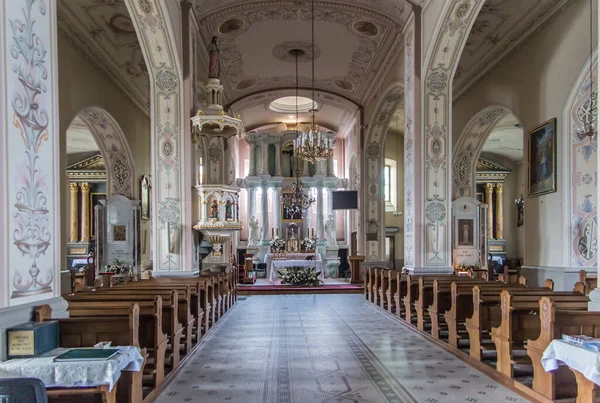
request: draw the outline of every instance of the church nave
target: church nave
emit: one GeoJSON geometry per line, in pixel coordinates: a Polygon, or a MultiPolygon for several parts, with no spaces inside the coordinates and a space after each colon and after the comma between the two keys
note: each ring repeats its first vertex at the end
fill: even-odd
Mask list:
{"type": "Polygon", "coordinates": [[[280,295],[239,297],[236,305],[219,323],[156,401],[160,403],[171,402],[228,402],[251,403],[358,402],[362,403],[405,402],[523,402],[527,401],[421,336],[391,316],[372,306],[360,295],[280,295]]]}

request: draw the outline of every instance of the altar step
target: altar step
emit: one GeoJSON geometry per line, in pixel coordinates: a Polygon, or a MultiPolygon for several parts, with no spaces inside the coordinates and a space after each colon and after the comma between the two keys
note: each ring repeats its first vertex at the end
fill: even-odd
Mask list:
{"type": "Polygon", "coordinates": [[[237,289],[238,295],[270,295],[293,294],[363,294],[363,285],[339,284],[326,284],[318,286],[303,286],[303,287],[287,285],[264,285],[240,284],[237,289]]]}

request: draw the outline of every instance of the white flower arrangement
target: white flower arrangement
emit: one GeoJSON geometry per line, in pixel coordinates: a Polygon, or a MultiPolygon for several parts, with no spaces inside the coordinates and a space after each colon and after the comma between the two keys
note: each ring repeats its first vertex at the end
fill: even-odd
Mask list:
{"type": "Polygon", "coordinates": [[[281,279],[281,284],[286,284],[298,286],[315,286],[320,285],[321,281],[319,277],[321,273],[317,271],[315,267],[289,267],[289,268],[278,270],[278,274],[281,279]]]}
{"type": "Polygon", "coordinates": [[[271,247],[276,250],[280,250],[284,248],[285,246],[285,241],[278,236],[276,235],[271,239],[270,244],[271,247]]]}
{"type": "Polygon", "coordinates": [[[302,241],[302,247],[307,251],[311,251],[315,249],[316,244],[315,240],[312,239],[307,237],[302,241]]]}
{"type": "Polygon", "coordinates": [[[121,260],[115,259],[115,261],[113,265],[105,265],[104,270],[105,273],[126,274],[132,273],[131,272],[131,266],[126,265],[125,266],[121,260]]]}

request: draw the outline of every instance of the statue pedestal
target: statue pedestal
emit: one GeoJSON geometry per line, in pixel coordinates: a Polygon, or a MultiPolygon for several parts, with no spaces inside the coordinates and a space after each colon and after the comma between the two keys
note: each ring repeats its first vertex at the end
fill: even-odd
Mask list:
{"type": "Polygon", "coordinates": [[[325,277],[334,278],[340,278],[339,268],[340,264],[340,259],[338,255],[339,248],[331,248],[327,247],[325,257],[326,264],[326,268],[325,277]]]}

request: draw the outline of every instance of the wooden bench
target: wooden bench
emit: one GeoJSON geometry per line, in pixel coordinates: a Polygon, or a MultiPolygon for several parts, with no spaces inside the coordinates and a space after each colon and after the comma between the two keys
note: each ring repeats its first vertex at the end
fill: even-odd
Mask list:
{"type": "Polygon", "coordinates": [[[386,273],[387,279],[387,285],[385,289],[385,295],[387,310],[388,312],[393,313],[397,310],[397,303],[395,299],[395,294],[397,287],[398,276],[400,273],[399,271],[391,270],[386,273]]]}
{"type": "Polygon", "coordinates": [[[407,274],[400,272],[396,272],[396,286],[395,291],[393,296],[395,304],[395,314],[398,318],[402,318],[403,309],[403,299],[406,295],[407,283],[407,274]]]}
{"type": "Polygon", "coordinates": [[[390,277],[392,274],[392,269],[383,268],[380,270],[379,281],[378,293],[379,299],[379,306],[384,310],[389,308],[389,302],[387,295],[388,290],[389,292],[390,277]]]}
{"type": "Polygon", "coordinates": [[[587,273],[585,270],[580,270],[579,275],[579,282],[583,283],[585,287],[585,293],[588,294],[597,287],[597,279],[598,281],[597,275],[587,273]]]}
{"type": "Polygon", "coordinates": [[[378,295],[379,283],[380,279],[379,278],[380,274],[383,269],[378,267],[376,267],[372,269],[373,276],[372,279],[371,291],[372,295],[372,302],[376,305],[378,305],[378,295]]]}
{"type": "MultiPolygon", "coordinates": [[[[176,368],[180,361],[180,354],[184,325],[180,322],[179,315],[179,311],[181,307],[185,307],[189,308],[185,300],[180,301],[176,290],[162,289],[141,290],[137,289],[120,287],[115,287],[108,289],[99,289],[95,291],[78,293],[66,296],[65,298],[69,303],[69,311],[77,307],[77,303],[87,303],[98,302],[100,306],[107,302],[126,302],[130,304],[133,302],[153,301],[155,297],[160,296],[162,300],[162,330],[167,335],[169,342],[165,356],[165,362],[170,365],[172,369],[176,368]]],[[[189,342],[191,348],[191,339],[184,340],[182,345],[186,346],[189,342]]],[[[183,320],[189,319],[184,315],[183,320]]]]}
{"type": "MultiPolygon", "coordinates": [[[[140,310],[139,305],[134,303],[130,306],[128,316],[114,317],[108,316],[104,317],[82,318],[52,318],[52,308],[48,305],[42,305],[36,308],[34,312],[35,321],[55,320],[59,323],[59,345],[66,348],[91,347],[101,341],[111,340],[114,345],[133,346],[140,348],[140,352],[144,360],[140,371],[134,372],[123,371],[116,386],[116,401],[121,402],[140,403],[143,399],[143,375],[148,354],[146,349],[141,347],[140,339],[146,337],[140,334],[140,310]]],[[[109,392],[106,388],[84,388],[91,390],[85,391],[80,388],[68,389],[68,392],[57,390],[50,390],[48,395],[62,396],[61,393],[79,394],[96,393],[104,394],[103,399],[107,400],[110,396],[114,397],[114,393],[109,392]]]]}
{"type": "Polygon", "coordinates": [[[441,278],[458,280],[467,278],[454,275],[443,276],[427,275],[406,275],[406,293],[402,299],[404,306],[405,319],[407,323],[412,324],[413,318],[417,319],[417,313],[414,304],[419,298],[419,280],[421,277],[425,281],[432,282],[436,279],[441,278]]]}
{"type": "Polygon", "coordinates": [[[574,335],[586,335],[596,338],[600,337],[600,312],[596,312],[577,310],[565,310],[559,309],[551,297],[542,297],[539,302],[539,317],[540,327],[539,337],[527,340],[526,348],[533,365],[533,380],[532,389],[546,398],[552,400],[577,397],[577,382],[573,373],[564,366],[553,372],[546,372],[541,364],[542,355],[552,340],[561,338],[563,334],[574,335]]]}
{"type": "Polygon", "coordinates": [[[496,347],[497,355],[497,362],[496,369],[507,376],[513,378],[513,364],[531,364],[528,355],[521,358],[513,357],[514,351],[525,350],[524,343],[527,339],[538,337],[540,332],[539,309],[539,303],[542,296],[550,296],[558,309],[587,311],[589,300],[584,293],[584,286],[581,282],[576,284],[576,291],[548,291],[537,293],[530,290],[504,290],[500,295],[501,315],[500,325],[491,329],[490,335],[496,347]]]}
{"type": "MultiPolygon", "coordinates": [[[[135,303],[139,306],[139,346],[147,349],[149,356],[144,373],[144,375],[152,377],[152,382],[155,390],[163,384],[165,373],[165,357],[168,339],[162,329],[162,298],[158,296],[152,301],[140,301],[135,303]]],[[[70,317],[86,319],[89,326],[100,322],[101,318],[113,318],[114,322],[119,322],[119,317],[129,318],[132,302],[107,301],[100,303],[92,301],[70,301],[68,310],[70,317]]],[[[95,342],[104,341],[111,334],[113,325],[109,325],[111,319],[104,319],[103,326],[105,333],[101,333],[101,326],[96,333],[100,338],[95,342]]]]}

